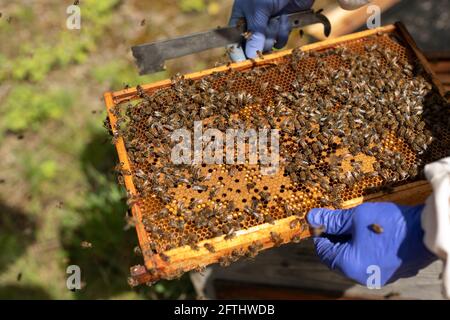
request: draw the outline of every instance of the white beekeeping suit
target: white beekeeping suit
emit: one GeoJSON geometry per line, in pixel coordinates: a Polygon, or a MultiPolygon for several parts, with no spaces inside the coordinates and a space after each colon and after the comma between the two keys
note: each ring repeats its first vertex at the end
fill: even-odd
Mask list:
{"type": "Polygon", "coordinates": [[[425,166],[425,174],[433,189],[432,195],[427,199],[425,208],[422,213],[422,227],[425,233],[424,238],[424,242],[427,248],[437,256],[444,261],[444,268],[442,277],[443,281],[443,293],[446,298],[450,300],[450,265],[449,261],[450,249],[450,157],[449,157],[425,166]]]}

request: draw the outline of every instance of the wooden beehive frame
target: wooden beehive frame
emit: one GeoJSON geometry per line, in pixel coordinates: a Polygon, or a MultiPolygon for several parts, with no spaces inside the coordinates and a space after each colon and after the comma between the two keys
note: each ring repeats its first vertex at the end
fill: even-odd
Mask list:
{"type": "MultiPolygon", "coordinates": [[[[144,266],[135,266],[131,268],[131,278],[133,284],[156,281],[162,278],[170,278],[177,275],[181,272],[192,270],[199,266],[204,266],[218,262],[219,257],[230,254],[233,250],[246,248],[256,240],[262,242],[264,250],[274,245],[270,238],[270,232],[276,232],[280,234],[284,243],[290,242],[293,236],[301,238],[306,238],[310,236],[310,230],[306,229],[299,230],[290,228],[290,222],[297,218],[294,216],[278,220],[273,224],[262,224],[243,230],[239,230],[236,237],[230,240],[224,241],[223,236],[199,242],[200,249],[196,251],[187,246],[177,248],[164,252],[170,258],[170,262],[166,262],[158,255],[151,254],[147,234],[142,223],[142,213],[138,205],[134,203],[132,210],[140,245],[144,258],[144,266]],[[215,246],[216,253],[211,253],[202,245],[207,242],[215,246]]],[[[356,33],[308,45],[302,47],[302,51],[321,50],[333,47],[341,43],[371,36],[380,32],[385,33],[397,33],[404,41],[409,50],[413,52],[434,84],[438,89],[441,95],[444,95],[444,89],[434,74],[425,58],[415,44],[412,38],[405,28],[400,22],[395,24],[356,33]]],[[[390,194],[378,193],[353,199],[344,203],[344,207],[351,207],[366,201],[393,201],[404,204],[414,204],[423,202],[432,190],[427,181],[418,181],[397,187],[390,194]]],[[[292,53],[292,50],[284,50],[253,61],[246,61],[186,75],[185,78],[198,79],[215,72],[222,72],[231,68],[237,70],[245,70],[257,66],[261,66],[268,63],[272,60],[281,58],[292,53]]],[[[130,88],[123,90],[105,93],[104,98],[111,127],[115,126],[117,120],[110,110],[113,106],[137,97],[137,88],[130,88]]],[[[130,170],[130,162],[128,158],[124,140],[120,136],[116,143],[119,160],[123,165],[123,169],[130,170]]],[[[140,86],[145,90],[153,90],[169,86],[170,79],[140,86]]],[[[124,181],[127,191],[133,195],[137,193],[131,175],[124,175],[124,181]]]]}

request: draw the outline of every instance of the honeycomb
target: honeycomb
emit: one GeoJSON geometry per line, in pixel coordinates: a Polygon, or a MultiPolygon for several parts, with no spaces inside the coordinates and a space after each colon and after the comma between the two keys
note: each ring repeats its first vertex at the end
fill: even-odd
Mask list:
{"type": "MultiPolygon", "coordinates": [[[[314,186],[304,183],[293,182],[282,166],[275,175],[262,175],[260,164],[252,165],[247,164],[235,165],[231,175],[230,165],[213,165],[201,164],[200,169],[201,175],[210,177],[204,184],[208,187],[208,191],[196,190],[188,183],[181,183],[167,191],[174,198],[165,206],[155,194],[142,197],[137,201],[143,218],[151,221],[152,228],[147,230],[147,236],[153,253],[160,253],[190,243],[186,239],[193,238],[193,242],[198,242],[216,237],[229,231],[223,221],[218,219],[212,222],[221,233],[217,234],[213,233],[210,227],[195,221],[184,221],[178,212],[177,205],[181,203],[187,204],[196,202],[194,209],[201,210],[207,207],[224,208],[232,202],[234,206],[232,213],[226,218],[232,220],[237,229],[245,229],[295,215],[301,218],[301,223],[305,224],[304,216],[312,208],[334,205],[322,203],[327,191],[319,186],[314,186]],[[260,217],[245,214],[245,210],[256,198],[261,200],[260,217]],[[169,224],[169,219],[156,218],[157,213],[165,207],[172,220],[179,220],[184,228],[178,228],[169,224]],[[261,192],[271,193],[270,199],[261,199],[261,192]],[[170,234],[170,239],[160,236],[161,231],[170,234]],[[212,189],[219,190],[212,197],[209,191],[212,189]]],[[[245,121],[260,113],[261,106],[273,104],[273,97],[276,93],[277,86],[284,92],[292,91],[292,83],[300,75],[306,76],[319,70],[320,64],[314,56],[303,59],[296,69],[286,67],[290,61],[289,55],[263,62],[253,68],[262,70],[257,80],[245,75],[248,70],[243,70],[239,76],[232,72],[224,72],[213,76],[213,88],[218,89],[233,76],[233,82],[229,88],[230,92],[245,92],[259,98],[258,103],[253,103],[239,110],[236,116],[245,121]],[[267,83],[263,91],[260,83],[267,83]]],[[[421,167],[426,164],[449,155],[450,133],[449,128],[439,128],[439,139],[431,144],[425,153],[420,155],[396,132],[387,132],[379,147],[383,149],[399,151],[408,164],[419,163],[421,167]]],[[[394,33],[383,33],[372,37],[348,41],[340,43],[340,47],[344,47],[354,53],[363,54],[366,47],[376,44],[380,47],[392,50],[403,61],[416,65],[416,58],[399,37],[394,33]]],[[[386,191],[395,186],[420,179],[421,175],[398,179],[394,182],[390,181],[393,172],[388,172],[387,176],[366,176],[351,187],[347,187],[340,192],[340,198],[344,202],[382,190],[386,191]]],[[[135,138],[143,144],[151,145],[151,140],[146,133],[148,116],[140,105],[141,100],[135,95],[130,109],[130,101],[122,101],[119,107],[124,105],[134,119],[139,119],[133,129],[135,138]]],[[[331,142],[325,145],[316,161],[312,166],[326,175],[333,163],[333,157],[349,153],[346,149],[340,148],[340,138],[335,136],[331,142]]],[[[148,176],[159,162],[158,155],[150,155],[143,161],[128,153],[133,181],[138,184],[137,174],[148,176]]],[[[340,165],[344,171],[351,172],[355,162],[362,164],[362,172],[368,173],[373,172],[376,159],[361,152],[354,156],[346,157],[340,165]]],[[[280,147],[287,152],[295,152],[299,146],[288,133],[280,132],[280,147]]],[[[329,67],[338,68],[344,63],[337,54],[329,54],[321,58],[329,67]]],[[[164,88],[150,89],[146,93],[151,96],[170,87],[170,83],[164,88]]],[[[177,98],[175,94],[165,96],[167,105],[175,103],[177,98]]],[[[389,68],[389,61],[380,60],[380,68],[389,68]]],[[[316,90],[320,93],[325,93],[326,88],[317,85],[316,90]]],[[[311,147],[316,142],[313,138],[305,141],[311,147]]],[[[281,124],[284,118],[280,117],[276,121],[281,124]]]]}

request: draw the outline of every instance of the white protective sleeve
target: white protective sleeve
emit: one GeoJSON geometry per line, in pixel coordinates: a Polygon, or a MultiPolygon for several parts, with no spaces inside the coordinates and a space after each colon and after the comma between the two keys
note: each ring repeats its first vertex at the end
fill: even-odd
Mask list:
{"type": "Polygon", "coordinates": [[[427,248],[444,261],[444,268],[442,276],[443,282],[443,295],[450,300],[450,263],[449,259],[450,253],[450,157],[448,157],[425,166],[425,175],[427,179],[431,184],[434,192],[428,197],[421,219],[423,228],[425,233],[424,238],[424,242],[427,248]]]}
{"type": "Polygon", "coordinates": [[[359,8],[369,3],[371,1],[369,0],[337,0],[341,8],[345,10],[354,10],[359,8]]]}

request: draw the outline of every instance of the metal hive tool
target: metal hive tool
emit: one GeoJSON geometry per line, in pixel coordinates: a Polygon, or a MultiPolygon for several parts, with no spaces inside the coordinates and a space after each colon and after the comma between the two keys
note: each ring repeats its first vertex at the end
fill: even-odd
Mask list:
{"type": "MultiPolygon", "coordinates": [[[[131,283],[153,282],[163,278],[174,278],[189,270],[198,270],[211,263],[226,265],[242,257],[251,257],[261,250],[292,241],[298,241],[311,235],[304,216],[311,208],[327,206],[321,201],[327,194],[321,187],[295,182],[281,169],[273,176],[263,176],[258,165],[237,165],[231,176],[227,165],[204,165],[200,167],[201,174],[211,176],[205,183],[209,189],[217,187],[219,191],[211,197],[208,191],[194,190],[187,182],[169,190],[174,195],[174,201],[165,206],[169,215],[177,215],[177,203],[188,203],[195,199],[201,202],[195,207],[199,210],[207,206],[225,207],[232,201],[236,205],[230,217],[238,226],[235,237],[215,236],[209,227],[187,222],[181,230],[169,225],[169,218],[154,218],[164,206],[156,194],[136,198],[138,175],[149,175],[152,163],[156,164],[159,159],[150,157],[146,163],[139,163],[127,152],[123,137],[118,136],[116,141],[124,182],[129,193],[141,249],[144,257],[145,266],[136,266],[131,269],[131,283]],[[264,220],[244,213],[254,198],[263,200],[259,208],[264,220]],[[194,235],[195,245],[183,245],[185,238],[194,235]],[[158,230],[170,233],[170,238],[158,237],[158,230]],[[262,199],[261,192],[271,193],[270,199],[262,199]],[[151,221],[151,228],[143,226],[146,219],[151,221]]],[[[186,76],[197,81],[216,72],[214,87],[220,87],[227,79],[230,69],[241,71],[234,82],[232,90],[243,91],[262,98],[258,103],[246,106],[239,111],[238,116],[243,120],[255,117],[262,105],[270,104],[275,93],[274,85],[289,91],[292,83],[299,74],[308,74],[318,69],[318,57],[309,57],[295,68],[279,67],[289,63],[292,51],[284,51],[255,61],[236,64],[186,76]],[[253,69],[262,69],[261,77],[255,81],[245,77],[245,72],[253,69]],[[268,83],[263,89],[260,83],[268,83]]],[[[436,81],[422,56],[401,23],[307,46],[301,49],[323,52],[339,46],[361,55],[366,47],[374,44],[393,51],[402,60],[422,66],[424,75],[442,96],[442,89],[436,81]]],[[[366,177],[351,187],[343,189],[339,195],[342,200],[341,207],[349,207],[371,198],[383,196],[388,188],[392,199],[401,201],[413,189],[424,197],[430,190],[418,175],[398,180],[395,185],[380,176],[366,177]]],[[[111,129],[116,131],[120,107],[132,103],[129,113],[140,119],[134,128],[138,140],[147,141],[145,119],[140,103],[139,90],[150,96],[171,88],[170,80],[158,83],[113,93],[106,93],[105,97],[111,129]]],[[[441,128],[439,143],[431,145],[426,155],[419,155],[395,132],[388,132],[382,142],[381,148],[399,151],[407,163],[412,164],[420,160],[422,165],[449,155],[450,137],[448,128],[441,128]]],[[[326,173],[330,166],[330,158],[348,152],[339,147],[339,138],[335,137],[324,149],[314,165],[316,169],[326,173]]],[[[353,171],[353,162],[362,163],[362,172],[370,173],[376,160],[372,157],[362,153],[341,162],[342,169],[349,172],[353,171]]],[[[289,134],[281,133],[280,143],[287,152],[295,152],[297,145],[289,134]]],[[[321,56],[321,60],[333,68],[338,68],[344,62],[335,54],[321,56]]],[[[380,67],[388,68],[388,62],[383,60],[380,67]]],[[[220,229],[225,225],[217,220],[216,226],[220,229]]],[[[305,142],[311,146],[316,142],[312,139],[305,142]]]]}

